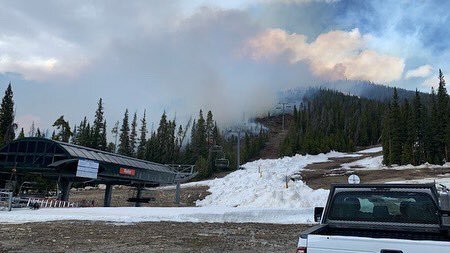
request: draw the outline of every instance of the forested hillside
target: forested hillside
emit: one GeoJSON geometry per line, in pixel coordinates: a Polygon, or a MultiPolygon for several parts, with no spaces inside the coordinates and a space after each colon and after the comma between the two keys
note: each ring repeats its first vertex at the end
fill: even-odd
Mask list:
{"type": "Polygon", "coordinates": [[[284,140],[282,146],[282,155],[291,155],[297,153],[306,154],[304,153],[315,154],[332,150],[345,151],[353,151],[356,146],[366,146],[379,143],[381,134],[381,121],[386,107],[385,103],[367,99],[362,99],[355,96],[346,95],[340,92],[324,89],[322,89],[312,95],[304,98],[299,107],[295,106],[293,113],[293,119],[290,123],[287,136],[284,140]]]}
{"type": "MultiPolygon", "coordinates": [[[[318,84],[315,84],[309,87],[308,86],[295,88],[283,91],[278,94],[279,100],[288,103],[296,103],[299,101],[303,100],[304,97],[308,97],[313,95],[322,89],[326,89],[338,91],[348,95],[354,95],[363,98],[384,102],[388,102],[392,97],[394,87],[384,85],[376,84],[366,81],[339,80],[341,81],[326,82],[318,84]]],[[[398,88],[396,88],[398,95],[401,100],[406,99],[413,99],[415,95],[414,91],[398,88]]],[[[423,101],[428,101],[429,97],[429,94],[420,92],[423,101]]]]}

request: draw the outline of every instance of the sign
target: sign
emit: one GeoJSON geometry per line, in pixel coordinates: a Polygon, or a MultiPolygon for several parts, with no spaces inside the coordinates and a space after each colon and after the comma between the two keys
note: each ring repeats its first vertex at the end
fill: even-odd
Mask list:
{"type": "Polygon", "coordinates": [[[353,174],[349,176],[348,181],[349,184],[358,184],[360,183],[360,179],[359,176],[358,176],[354,174],[353,174]]]}
{"type": "Polygon", "coordinates": [[[119,173],[119,174],[131,176],[135,176],[135,169],[120,168],[119,173]]]}
{"type": "Polygon", "coordinates": [[[78,164],[76,174],[77,177],[89,178],[93,179],[97,179],[98,171],[99,167],[99,163],[94,161],[81,159],[83,160],[78,160],[78,164]]]}

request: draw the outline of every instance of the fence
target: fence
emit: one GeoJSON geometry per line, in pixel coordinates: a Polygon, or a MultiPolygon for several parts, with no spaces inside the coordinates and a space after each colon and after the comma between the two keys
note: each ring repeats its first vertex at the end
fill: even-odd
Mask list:
{"type": "Polygon", "coordinates": [[[27,203],[26,206],[28,207],[47,208],[63,208],[74,207],[78,207],[79,205],[78,203],[66,201],[62,201],[55,199],[35,198],[29,198],[27,203]]]}
{"type": "Polygon", "coordinates": [[[13,197],[13,193],[8,191],[0,191],[0,210],[4,210],[11,211],[12,207],[13,197]]]}

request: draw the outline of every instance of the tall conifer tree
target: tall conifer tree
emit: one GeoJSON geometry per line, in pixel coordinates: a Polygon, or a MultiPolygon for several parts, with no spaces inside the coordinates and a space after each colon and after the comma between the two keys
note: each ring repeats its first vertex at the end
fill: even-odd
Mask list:
{"type": "Polygon", "coordinates": [[[138,148],[137,153],[137,157],[140,159],[144,159],[145,157],[145,152],[147,140],[147,129],[146,114],[146,110],[144,110],[144,113],[142,118],[141,121],[140,135],[138,148]]]}
{"type": "Polygon", "coordinates": [[[11,83],[9,83],[4,95],[0,108],[0,143],[4,144],[8,143],[13,140],[14,140],[15,136],[15,128],[17,127],[14,123],[14,108],[13,93],[11,83]]]}
{"type": "Polygon", "coordinates": [[[128,109],[126,109],[123,120],[122,121],[122,125],[120,131],[119,144],[118,153],[124,155],[131,156],[130,139],[129,137],[130,133],[128,109]]]}

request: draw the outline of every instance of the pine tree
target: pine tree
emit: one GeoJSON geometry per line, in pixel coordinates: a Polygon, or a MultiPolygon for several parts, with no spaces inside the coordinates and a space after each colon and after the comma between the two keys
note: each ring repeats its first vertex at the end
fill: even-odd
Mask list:
{"type": "Polygon", "coordinates": [[[418,90],[416,89],[415,96],[413,102],[412,125],[413,152],[413,165],[417,165],[421,164],[425,162],[425,144],[424,139],[425,131],[424,122],[425,124],[424,115],[424,110],[418,90]]]}
{"type": "Polygon", "coordinates": [[[130,156],[131,154],[130,142],[129,133],[130,129],[129,124],[128,113],[128,109],[126,109],[122,123],[122,124],[120,132],[119,142],[118,153],[124,155],[130,156]]]}
{"type": "Polygon", "coordinates": [[[29,129],[28,136],[31,137],[35,137],[36,132],[35,128],[35,124],[33,120],[31,127],[30,125],[30,131],[29,129]]]}
{"type": "Polygon", "coordinates": [[[390,156],[390,160],[392,164],[401,164],[402,144],[403,146],[402,139],[402,123],[400,119],[400,111],[399,104],[398,99],[399,101],[397,90],[395,87],[391,105],[390,116],[391,138],[390,156]]]}
{"type": "Polygon", "coordinates": [[[95,113],[95,117],[94,122],[92,128],[92,142],[90,146],[95,149],[105,150],[106,148],[106,144],[107,143],[102,140],[104,125],[103,127],[104,121],[104,110],[102,102],[102,98],[100,98],[98,102],[98,106],[96,111],[95,113]]]}
{"type": "Polygon", "coordinates": [[[60,116],[60,118],[59,118],[54,122],[53,127],[56,127],[59,131],[57,135],[54,131],[54,135],[53,133],[52,138],[54,140],[58,140],[64,142],[69,142],[70,139],[72,135],[71,129],[68,121],[64,120],[64,116],[60,116]]]}
{"type": "Polygon", "coordinates": [[[403,137],[402,144],[403,142],[402,149],[402,164],[412,164],[414,159],[413,158],[413,147],[414,143],[413,124],[413,120],[412,111],[410,106],[408,100],[405,99],[401,109],[402,135],[402,139],[403,137]]]}
{"type": "Polygon", "coordinates": [[[106,119],[103,123],[102,128],[100,139],[99,145],[99,149],[102,150],[108,150],[107,137],[107,128],[106,119]]]}
{"type": "Polygon", "coordinates": [[[214,135],[213,136],[214,130],[214,123],[213,116],[211,111],[208,111],[207,115],[206,124],[206,137],[208,148],[215,144],[214,135]]]}
{"type": "Polygon", "coordinates": [[[14,108],[13,93],[11,83],[9,83],[2,101],[0,109],[0,144],[6,144],[15,139],[15,129],[17,126],[14,122],[14,108]]]}
{"type": "Polygon", "coordinates": [[[25,138],[24,130],[22,127],[21,130],[17,138],[18,139],[25,138]]]}
{"type": "MultiPolygon", "coordinates": [[[[447,121],[449,116],[448,111],[448,100],[449,100],[447,92],[445,85],[445,80],[441,70],[439,68],[439,83],[437,95],[437,117],[439,120],[435,123],[437,123],[436,130],[437,130],[436,135],[436,140],[438,147],[438,151],[440,154],[440,160],[445,159],[447,162],[448,158],[447,151],[448,151],[447,144],[447,121]]],[[[441,163],[443,161],[438,161],[441,163]]]]}
{"type": "Polygon", "coordinates": [[[167,117],[165,112],[164,112],[161,117],[158,129],[157,130],[156,136],[157,144],[157,150],[159,150],[160,151],[158,156],[157,159],[159,162],[168,163],[169,161],[169,156],[170,156],[168,148],[169,134],[169,122],[167,121],[167,117]]]}
{"type": "Polygon", "coordinates": [[[45,138],[46,137],[45,134],[42,134],[40,128],[39,130],[39,126],[36,131],[36,133],[35,137],[42,138],[40,137],[45,138]]]}
{"type": "Polygon", "coordinates": [[[137,114],[135,111],[131,125],[130,142],[130,153],[132,157],[136,156],[136,152],[137,136],[137,114]]]}
{"type": "Polygon", "coordinates": [[[140,159],[144,159],[145,157],[146,150],[147,136],[146,138],[147,132],[146,114],[146,110],[144,110],[144,114],[141,120],[140,136],[138,148],[137,153],[137,157],[140,159]]]}
{"type": "Polygon", "coordinates": [[[206,140],[206,126],[205,121],[203,117],[203,113],[200,109],[199,116],[199,117],[196,124],[196,131],[194,135],[194,140],[193,138],[192,143],[194,154],[198,157],[202,156],[203,157],[207,157],[208,151],[206,140]]]}

